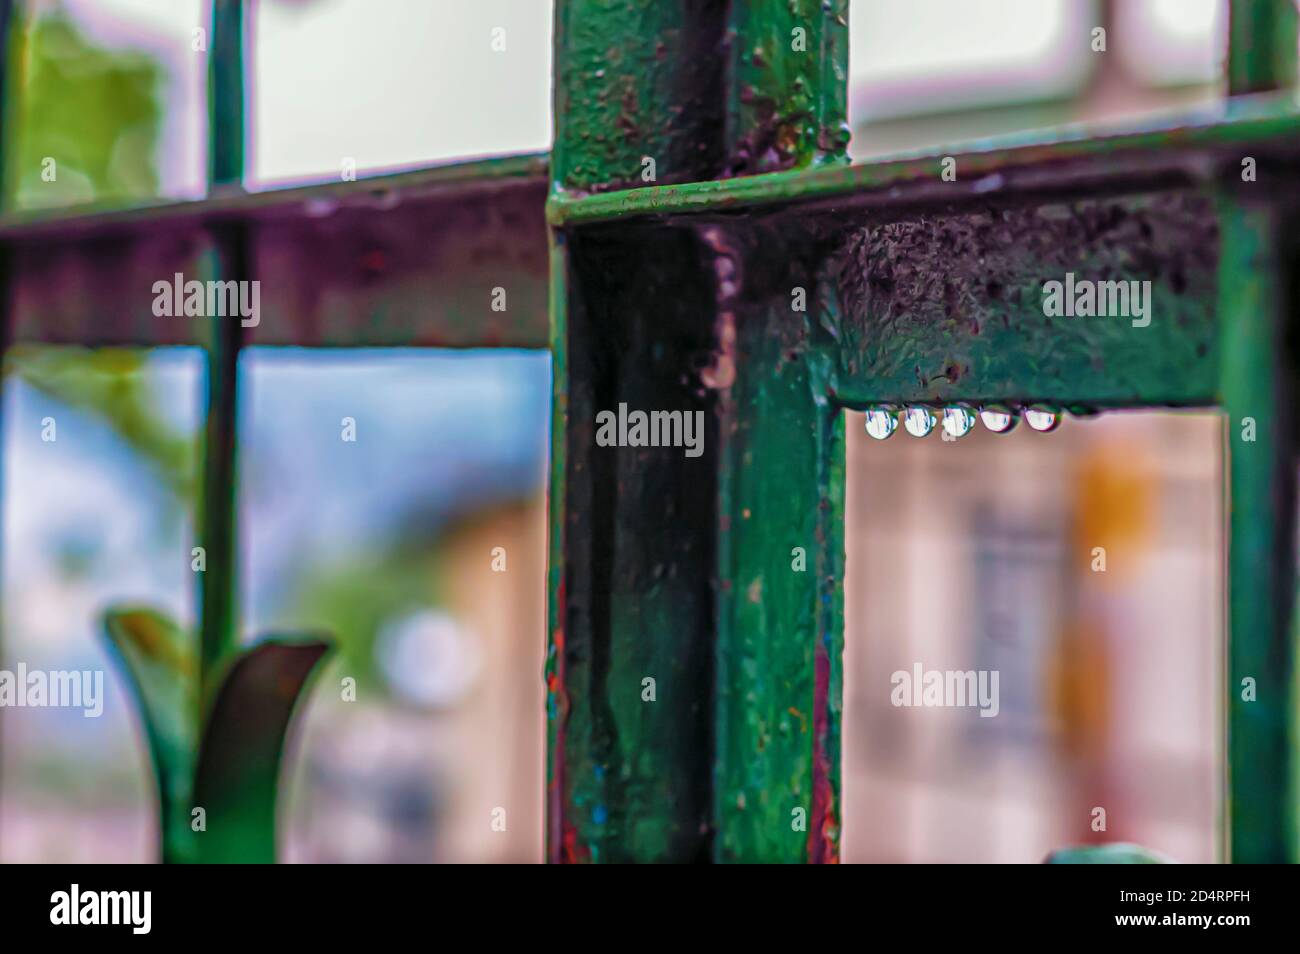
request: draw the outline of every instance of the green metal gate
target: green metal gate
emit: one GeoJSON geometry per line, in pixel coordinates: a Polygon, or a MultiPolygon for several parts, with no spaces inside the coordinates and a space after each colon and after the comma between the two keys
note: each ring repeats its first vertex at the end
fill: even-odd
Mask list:
{"type": "Polygon", "coordinates": [[[1029,137],[853,166],[846,162],[847,0],[556,0],[553,152],[254,195],[244,193],[242,3],[215,0],[210,79],[210,199],[115,211],[6,216],[2,224],[8,341],[113,345],[204,344],[210,373],[201,543],[207,548],[196,702],[136,660],[164,800],[167,858],[271,860],[278,746],[296,695],[324,644],[286,640],[262,666],[294,673],[293,693],[267,703],[275,677],[249,678],[243,698],[223,698],[238,651],[235,581],[236,360],[245,345],[545,346],[554,357],[548,660],[548,857],[553,861],[688,860],[837,861],[840,828],[844,410],[886,406],[1045,406],[1083,412],[1136,407],[1220,407],[1226,416],[1230,510],[1226,856],[1235,861],[1297,861],[1296,510],[1296,175],[1300,119],[1294,100],[1297,16],[1290,0],[1232,0],[1227,101],[1216,113],[1104,137],[1029,137]],[[180,271],[267,281],[261,326],[212,321],[206,340],[149,315],[148,277],[180,271]],[[1039,304],[1042,281],[1069,271],[1151,282],[1154,318],[1148,328],[1047,317],[1039,304]],[[597,444],[596,414],[620,406],[705,413],[704,453],[597,444]],[[221,806],[242,835],[213,850],[188,845],[188,806],[199,796],[221,806]],[[331,310],[303,315],[283,287],[309,280],[330,290],[331,310]],[[220,725],[262,699],[267,728],[222,742],[220,725]],[[491,287],[505,285],[516,304],[507,314],[490,311],[491,287]],[[660,705],[640,705],[644,677],[657,679],[660,705]],[[1255,443],[1235,440],[1244,417],[1256,422],[1255,443]],[[321,267],[342,260],[370,263],[367,271],[321,267]],[[473,265],[488,253],[496,263],[491,279],[473,265]],[[807,552],[806,572],[791,569],[795,547],[807,552]],[[1256,680],[1257,702],[1238,691],[1244,678],[1256,680]],[[50,287],[54,267],[79,280],[50,287]],[[1240,175],[1246,157],[1258,166],[1252,182],[1240,175]]]}

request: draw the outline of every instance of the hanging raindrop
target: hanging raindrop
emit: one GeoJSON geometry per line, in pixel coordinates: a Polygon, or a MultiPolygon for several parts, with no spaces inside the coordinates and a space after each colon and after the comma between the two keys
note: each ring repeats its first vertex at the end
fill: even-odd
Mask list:
{"type": "Polygon", "coordinates": [[[1014,429],[1019,419],[1015,411],[1002,405],[991,405],[980,409],[980,419],[985,428],[995,433],[1004,434],[1014,429]]]}
{"type": "Polygon", "coordinates": [[[867,435],[877,440],[883,440],[891,436],[897,427],[898,422],[897,409],[887,406],[876,406],[867,409],[865,415],[865,427],[867,435]]]}
{"type": "Polygon", "coordinates": [[[944,409],[942,413],[942,427],[949,438],[956,439],[963,437],[973,429],[975,422],[975,413],[965,406],[953,406],[944,409]]]}
{"type": "Polygon", "coordinates": [[[1053,409],[1040,405],[1024,408],[1023,413],[1025,420],[1029,427],[1036,431],[1047,432],[1054,430],[1059,424],[1061,420],[1061,415],[1053,409]]]}
{"type": "Polygon", "coordinates": [[[924,437],[932,431],[937,421],[936,415],[927,407],[909,407],[904,413],[904,425],[909,434],[915,437],[924,437]]]}

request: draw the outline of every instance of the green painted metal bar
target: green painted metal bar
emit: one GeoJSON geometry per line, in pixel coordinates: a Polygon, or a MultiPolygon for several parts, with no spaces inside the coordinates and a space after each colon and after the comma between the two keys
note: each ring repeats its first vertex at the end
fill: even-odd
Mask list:
{"type": "Polygon", "coordinates": [[[828,397],[827,362],[818,360],[806,316],[792,309],[791,290],[815,286],[810,258],[791,251],[778,230],[765,231],[759,238],[709,229],[704,238],[714,252],[714,271],[734,275],[735,294],[719,302],[718,343],[709,377],[716,392],[718,454],[717,659],[717,737],[715,751],[715,861],[830,862],[837,860],[840,821],[840,719],[842,708],[844,414],[828,397]]]}
{"type": "Polygon", "coordinates": [[[1300,803],[1297,662],[1300,627],[1297,615],[1297,471],[1300,449],[1297,439],[1296,284],[1295,216],[1246,200],[1226,200],[1222,216],[1223,236],[1219,302],[1223,329],[1223,406],[1226,413],[1226,447],[1228,478],[1228,658],[1226,680],[1228,731],[1228,780],[1227,807],[1229,856],[1233,862],[1295,862],[1300,860],[1300,803]]]}
{"type": "Polygon", "coordinates": [[[472,178],[456,184],[395,194],[373,193],[327,207],[275,207],[248,227],[255,271],[278,279],[262,285],[262,322],[247,331],[249,345],[295,344],[466,347],[500,346],[541,348],[547,346],[547,231],[543,215],[546,195],[545,167],[538,163],[512,163],[535,173],[527,176],[472,178]],[[503,308],[493,307],[498,287],[505,296],[503,308]]]}
{"type": "Polygon", "coordinates": [[[363,182],[343,182],[250,194],[227,194],[209,199],[134,210],[12,219],[0,234],[14,256],[15,336],[17,341],[90,345],[159,345],[203,343],[208,326],[192,318],[159,319],[153,312],[153,283],[161,276],[196,275],[214,253],[213,233],[242,227],[253,274],[279,276],[261,287],[259,325],[246,329],[244,344],[315,346],[545,347],[546,343],[547,238],[543,211],[547,193],[545,156],[523,156],[466,163],[376,177],[363,182]],[[508,309],[494,312],[489,306],[495,286],[508,291],[508,309]]]}
{"type": "Polygon", "coordinates": [[[860,409],[874,403],[1039,402],[1080,409],[1115,407],[1212,406],[1217,402],[1219,361],[1215,274],[1218,224],[1213,201],[1203,190],[1175,190],[1161,193],[1029,204],[986,201],[978,209],[892,218],[861,214],[850,223],[819,225],[792,211],[772,218],[785,224],[790,250],[813,256],[817,247],[833,247],[822,271],[817,306],[822,348],[832,359],[829,387],[837,404],[860,409]],[[1145,291],[1144,317],[1093,320],[1044,313],[1043,282],[1068,275],[1105,277],[1145,291]]]}
{"type": "Polygon", "coordinates": [[[1297,11],[1293,0],[1232,0],[1229,6],[1229,54],[1227,66],[1228,89],[1231,95],[1295,87],[1297,71],[1297,11]]]}
{"type": "Polygon", "coordinates": [[[125,205],[90,205],[38,211],[10,211],[0,214],[0,241],[17,244],[44,242],[71,242],[95,236],[130,236],[159,227],[185,227],[288,217],[296,213],[325,217],[335,209],[372,209],[378,214],[409,203],[460,196],[489,203],[492,195],[520,186],[533,186],[545,181],[549,164],[547,153],[533,153],[451,163],[373,175],[349,181],[327,181],[253,192],[225,190],[199,200],[161,200],[125,205]]]}
{"type": "Polygon", "coordinates": [[[846,162],[850,132],[846,121],[848,17],[848,0],[752,0],[732,4],[728,14],[731,64],[727,79],[727,175],[743,175],[824,163],[846,162]]]}
{"type": "MultiPolygon", "coordinates": [[[[1223,201],[1219,307],[1222,332],[1222,402],[1226,415],[1228,541],[1227,656],[1227,790],[1225,794],[1228,856],[1234,862],[1298,862],[1300,858],[1300,617],[1297,611],[1297,547],[1300,536],[1296,483],[1300,456],[1300,419],[1297,415],[1300,344],[1297,340],[1298,217],[1293,207],[1276,204],[1277,180],[1290,172],[1266,168],[1256,183],[1239,182],[1223,201]]],[[[1296,86],[1297,13],[1291,0],[1241,0],[1230,7],[1228,76],[1231,95],[1296,86]]]]}
{"type": "Polygon", "coordinates": [[[552,319],[558,335],[553,459],[564,462],[550,493],[560,509],[554,531],[562,536],[558,565],[553,556],[549,656],[551,712],[549,855],[555,861],[707,860],[711,852],[712,675],[715,641],[713,612],[716,445],[708,397],[688,375],[692,360],[710,349],[714,286],[690,233],[658,232],[647,235],[576,235],[563,238],[567,298],[552,319]],[[597,445],[596,414],[620,406],[677,411],[702,427],[703,456],[687,457],[682,449],[597,445]]]}
{"type": "Polygon", "coordinates": [[[244,0],[213,0],[207,92],[209,122],[208,163],[208,179],[211,192],[240,186],[245,170],[245,131],[246,103],[243,40],[246,27],[244,0]]]}
{"type": "MultiPolygon", "coordinates": [[[[679,228],[618,224],[553,232],[552,346],[555,359],[550,575],[548,856],[554,861],[680,860],[836,860],[838,835],[842,420],[809,370],[787,354],[807,352],[805,321],[774,305],[752,314],[741,288],[794,275],[812,287],[811,258],[749,274],[751,236],[705,223],[679,228]],[[675,447],[606,446],[597,440],[597,414],[621,407],[701,416],[699,455],[675,447]]],[[[674,5],[561,0],[556,9],[556,209],[562,195],[605,192],[637,181],[641,159],[655,158],[656,182],[687,181],[837,159],[842,153],[842,89],[847,35],[842,5],[760,3],[747,10],[718,3],[674,5]],[[788,45],[795,26],[806,30],[807,47],[788,45]],[[727,51],[702,64],[698,49],[727,51]]]]}
{"type": "MultiPolygon", "coordinates": [[[[549,232],[550,281],[548,305],[552,362],[552,401],[550,421],[549,482],[548,486],[547,649],[545,660],[545,681],[547,693],[547,777],[545,801],[545,833],[546,855],[549,861],[562,861],[576,857],[576,827],[568,826],[575,836],[566,852],[564,816],[566,805],[567,754],[564,743],[565,731],[569,718],[566,623],[568,609],[566,582],[570,578],[569,547],[569,534],[570,486],[586,479],[582,473],[569,474],[567,425],[570,413],[569,393],[571,378],[569,370],[569,292],[568,277],[571,266],[566,236],[556,229],[549,232]]],[[[589,484],[573,490],[590,492],[589,484]]]]}
{"type": "Polygon", "coordinates": [[[954,144],[944,150],[882,158],[868,163],[788,171],[720,180],[644,187],[587,195],[557,193],[548,201],[548,219],[553,226],[572,227],[602,222],[754,212],[796,204],[813,211],[831,211],[852,205],[864,209],[893,207],[940,208],[950,203],[1029,194],[1067,196],[1095,190],[1146,189],[1161,181],[1171,185],[1209,181],[1215,174],[1214,164],[1231,161],[1249,147],[1253,155],[1295,155],[1300,116],[1292,96],[1262,94],[1237,98],[1221,106],[1193,110],[1155,122],[1107,128],[1079,125],[954,144]],[[957,181],[944,182],[939,173],[944,157],[956,159],[957,181]]]}
{"type": "MultiPolygon", "coordinates": [[[[208,317],[212,334],[207,353],[207,406],[200,527],[207,568],[200,578],[200,699],[204,710],[212,702],[219,672],[239,645],[238,601],[237,490],[238,357],[243,337],[242,321],[208,317]]],[[[212,191],[239,186],[244,160],[244,119],[243,0],[214,0],[209,65],[209,167],[212,191]]],[[[250,280],[244,230],[236,225],[214,230],[217,280],[250,280]]]]}
{"type": "Polygon", "coordinates": [[[638,181],[678,182],[715,177],[724,168],[724,57],[719,55],[726,31],[726,4],[712,0],[666,3],[661,0],[557,0],[554,23],[554,101],[555,133],[552,174],[558,189],[585,192],[619,188],[638,181]]]}

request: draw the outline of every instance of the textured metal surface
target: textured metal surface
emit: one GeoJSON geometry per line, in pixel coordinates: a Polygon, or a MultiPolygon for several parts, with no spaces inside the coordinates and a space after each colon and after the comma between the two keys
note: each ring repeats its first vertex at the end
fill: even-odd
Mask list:
{"type": "Polygon", "coordinates": [[[378,189],[351,202],[318,201],[309,206],[283,207],[260,217],[251,234],[253,270],[262,280],[262,323],[249,330],[251,344],[316,344],[334,346],[545,347],[547,343],[547,243],[543,212],[545,199],[544,166],[531,177],[470,179],[455,187],[405,194],[378,189]],[[504,292],[504,310],[493,310],[495,288],[504,292]]]}
{"type": "MultiPolygon", "coordinates": [[[[741,273],[754,265],[753,279],[806,273],[807,261],[753,260],[744,229],[651,225],[555,231],[553,239],[552,347],[555,358],[549,653],[549,857],[555,861],[834,860],[837,854],[840,679],[839,581],[843,422],[813,384],[813,370],[785,356],[804,347],[806,328],[785,322],[787,312],[747,294],[741,273]],[[623,403],[633,408],[705,413],[704,451],[688,458],[680,448],[602,447],[595,441],[595,414],[623,403]],[[795,546],[806,548],[806,569],[791,568],[795,546]]],[[[649,4],[561,0],[556,18],[556,212],[575,191],[594,194],[618,209],[621,194],[601,195],[636,181],[642,156],[656,158],[657,182],[695,180],[836,161],[842,153],[846,24],[840,3],[649,4]],[[807,46],[790,42],[796,26],[806,31],[807,46]],[[713,51],[713,61],[694,59],[700,47],[713,51]]]]}
{"type": "Polygon", "coordinates": [[[844,209],[935,208],[951,203],[984,202],[998,198],[1081,197],[1098,192],[1137,191],[1204,183],[1239,165],[1242,155],[1294,165],[1300,118],[1293,97],[1266,93],[1239,98],[1222,105],[1107,130],[1076,126],[1014,134],[856,165],[823,167],[674,185],[646,186],[608,194],[584,195],[555,194],[548,203],[548,217],[553,225],[570,227],[607,221],[643,218],[658,220],[687,215],[748,214],[782,206],[797,206],[807,214],[831,215],[844,209]],[[955,160],[956,181],[944,181],[940,174],[945,157],[955,160]]]}
{"type": "Polygon", "coordinates": [[[729,12],[731,67],[728,73],[727,134],[727,175],[740,175],[766,172],[824,162],[845,161],[850,129],[845,121],[848,53],[848,0],[752,0],[731,4],[729,12]]]}
{"type": "Polygon", "coordinates": [[[561,257],[568,265],[556,365],[557,401],[553,481],[552,596],[548,678],[550,718],[550,857],[557,861],[706,860],[710,857],[714,597],[716,441],[710,426],[703,456],[689,459],[677,448],[598,447],[595,443],[595,414],[619,405],[708,412],[712,401],[682,371],[710,348],[710,328],[698,319],[712,307],[714,290],[690,233],[665,232],[635,237],[598,236],[566,241],[561,257]],[[643,701],[643,679],[655,679],[657,701],[643,701]]]}
{"type": "Polygon", "coordinates": [[[857,408],[873,402],[1038,401],[1083,406],[1213,405],[1217,396],[1218,352],[1215,285],[1218,224],[1212,200],[1201,193],[1174,193],[1023,207],[987,206],[979,212],[937,213],[848,230],[827,272],[819,331],[825,346],[836,355],[831,387],[838,401],[857,408]],[[1047,316],[1044,312],[1044,282],[1062,281],[1069,272],[1081,279],[1151,283],[1147,318],[1047,316]]]}
{"type": "Polygon", "coordinates": [[[561,0],[555,13],[555,182],[567,193],[600,193],[645,183],[646,159],[654,160],[654,181],[660,184],[698,181],[842,160],[848,140],[845,109],[848,32],[846,0],[749,0],[740,4],[719,0],[561,0]]]}
{"type": "Polygon", "coordinates": [[[655,182],[679,182],[718,176],[725,162],[723,86],[728,55],[725,40],[727,2],[715,0],[557,0],[554,24],[554,112],[556,127],[552,175],[561,188],[585,192],[615,189],[643,180],[645,158],[653,159],[655,182]]]}

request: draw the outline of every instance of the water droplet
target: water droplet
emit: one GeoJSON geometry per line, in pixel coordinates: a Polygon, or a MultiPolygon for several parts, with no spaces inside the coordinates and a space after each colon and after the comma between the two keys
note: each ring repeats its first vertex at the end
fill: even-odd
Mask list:
{"type": "Polygon", "coordinates": [[[986,428],[995,433],[1007,433],[1015,427],[1019,419],[1015,411],[1002,405],[991,405],[981,409],[980,414],[981,421],[986,428]]]}
{"type": "Polygon", "coordinates": [[[915,437],[924,437],[932,431],[937,421],[936,415],[927,407],[909,407],[904,413],[904,425],[909,434],[915,437]]]}
{"type": "Polygon", "coordinates": [[[942,423],[943,429],[950,438],[955,439],[963,437],[973,429],[975,421],[975,413],[965,406],[953,406],[943,409],[942,423]]]}
{"type": "Polygon", "coordinates": [[[869,436],[877,440],[884,440],[893,434],[898,424],[897,409],[887,406],[875,406],[867,409],[865,426],[866,432],[869,436]]]}
{"type": "Polygon", "coordinates": [[[1061,420],[1061,415],[1053,409],[1040,405],[1024,408],[1023,413],[1025,420],[1029,427],[1036,431],[1047,432],[1054,430],[1059,424],[1061,420]]]}

